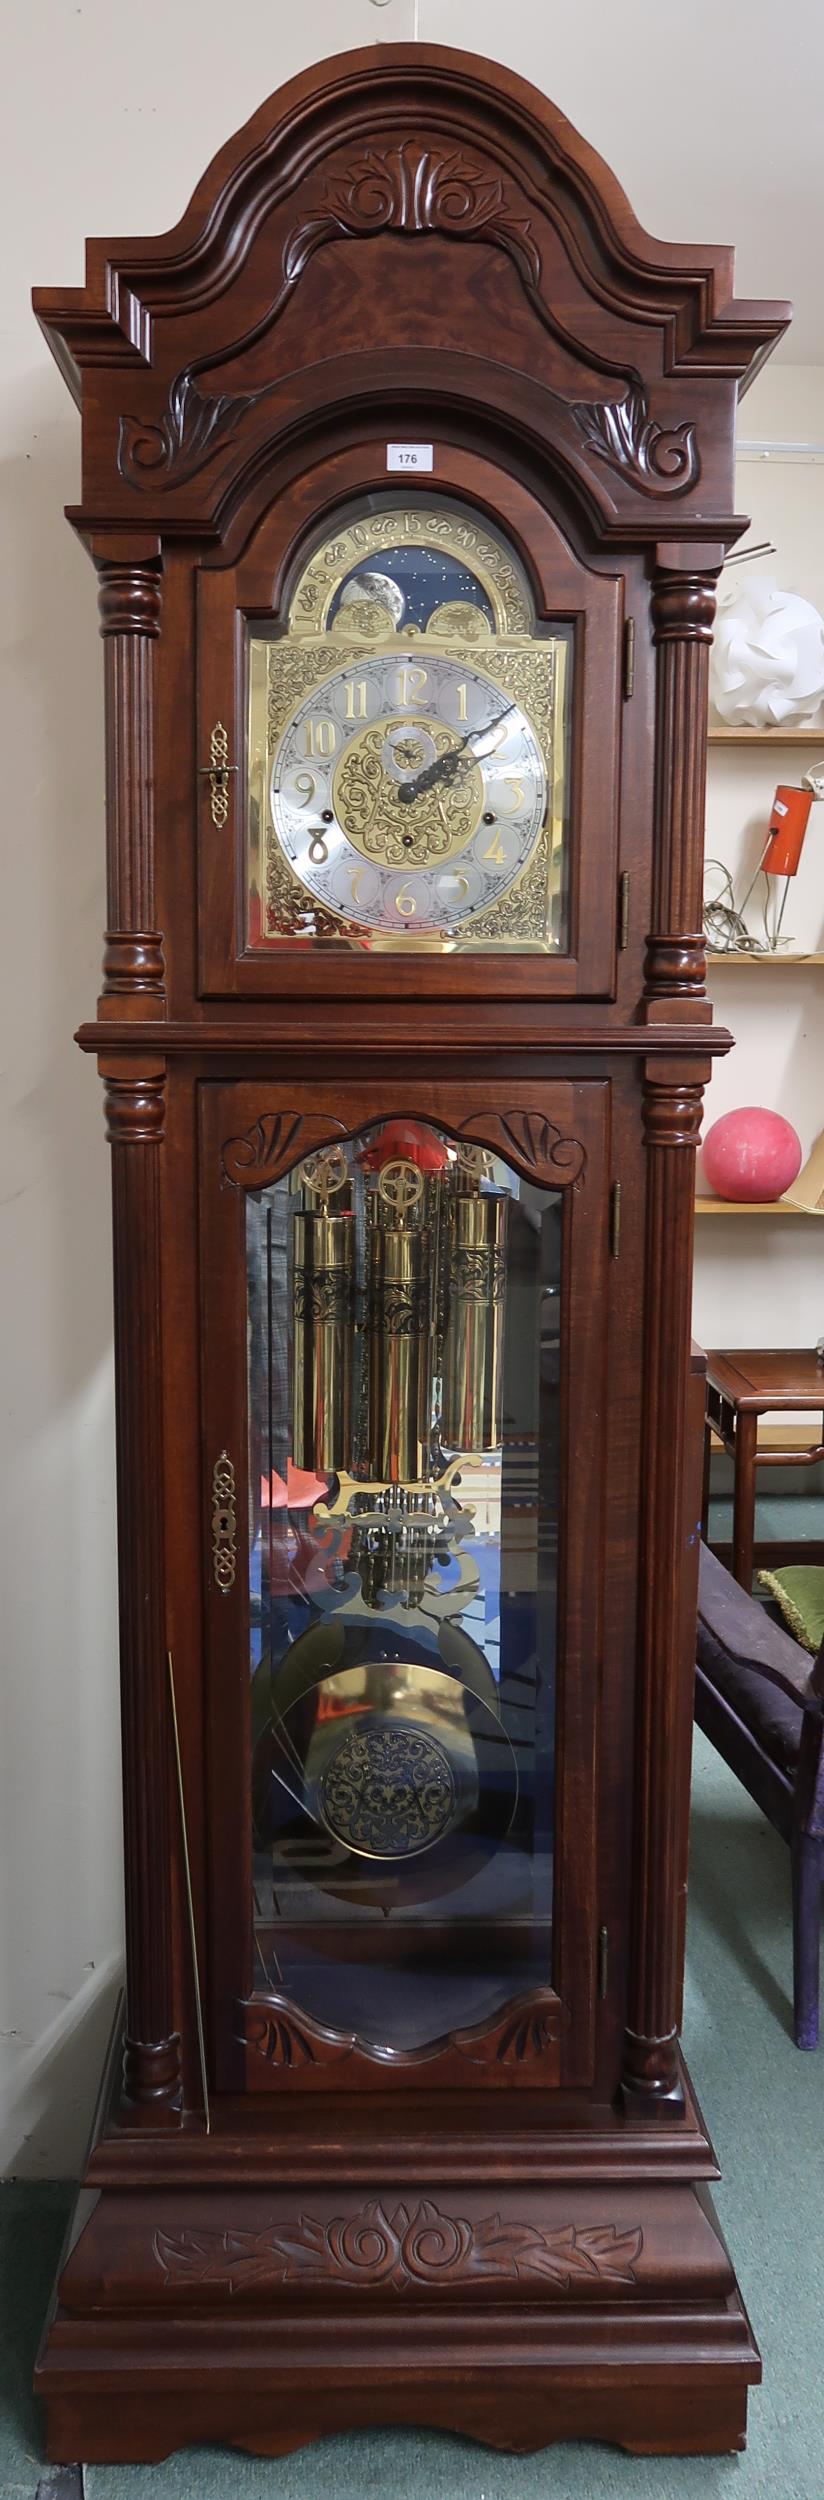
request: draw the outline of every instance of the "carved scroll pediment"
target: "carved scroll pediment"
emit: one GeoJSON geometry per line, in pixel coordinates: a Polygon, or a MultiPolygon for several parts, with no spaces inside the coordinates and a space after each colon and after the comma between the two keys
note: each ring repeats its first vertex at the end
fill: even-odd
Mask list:
{"type": "MultiPolygon", "coordinates": [[[[507,254],[533,306],[550,328],[555,326],[551,308],[541,294],[541,259],[532,223],[519,198],[494,165],[458,150],[404,141],[395,146],[367,148],[332,178],[318,184],[317,192],[288,234],[283,251],[281,283],[261,326],[271,333],[313,258],[323,248],[339,240],[368,240],[389,232],[410,237],[439,234],[457,241],[484,241],[507,254]]],[[[118,464],[123,479],[130,483],[181,484],[199,473],[219,452],[243,417],[277,389],[280,376],[247,393],[208,393],[198,386],[203,364],[185,368],[171,384],[165,416],[155,424],[124,413],[119,427],[118,464]]],[[[232,347],[216,360],[224,363],[238,351],[232,347]]]]}
{"type": "MultiPolygon", "coordinates": [[[[698,400],[707,446],[727,405],[706,392],[746,377],[786,326],[789,307],[734,300],[732,255],[725,249],[684,247],[682,260],[643,231],[605,168],[556,108],[526,83],[473,55],[395,44],[320,62],[264,104],[208,169],[180,223],[166,235],[96,243],[85,289],[36,292],[36,311],[73,392],[93,413],[93,471],[104,475],[97,443],[117,434],[119,484],[150,496],[198,478],[230,443],[242,421],[296,369],[293,351],[268,354],[269,338],[312,263],[332,245],[396,236],[413,252],[420,236],[485,246],[509,263],[531,320],[512,319],[521,343],[507,359],[500,405],[505,417],[513,394],[508,374],[537,384],[531,418],[612,527],[606,475],[647,498],[685,495],[699,474],[691,408],[655,411],[658,381],[679,373],[698,400]],[[543,382],[531,330],[536,320],[558,345],[543,382]],[[552,402],[560,362],[565,397],[552,402]],[[560,284],[559,252],[570,281],[560,284]]],[[[468,288],[465,359],[489,357],[490,389],[496,347],[478,346],[468,288]]],[[[319,329],[307,348],[307,363],[329,354],[319,329]]]]}
{"type": "MultiPolygon", "coordinates": [[[[410,238],[436,234],[458,242],[483,242],[506,254],[539,321],[569,348],[576,344],[560,323],[544,279],[534,217],[526,213],[525,199],[493,162],[459,149],[402,140],[398,145],[367,147],[332,176],[320,181],[285,239],[279,287],[255,334],[271,334],[314,257],[338,240],[370,240],[391,233],[410,238]]],[[[124,413],[119,426],[118,467],[128,484],[181,485],[200,473],[221,451],[244,418],[279,389],[280,373],[247,392],[213,392],[201,387],[201,375],[240,353],[240,341],[210,360],[185,367],[171,384],[166,410],[157,423],[124,413]]],[[[700,474],[693,424],[687,420],[672,430],[652,421],[641,383],[634,383],[624,397],[608,402],[557,403],[561,424],[614,473],[649,496],[685,493],[700,474]]]]}

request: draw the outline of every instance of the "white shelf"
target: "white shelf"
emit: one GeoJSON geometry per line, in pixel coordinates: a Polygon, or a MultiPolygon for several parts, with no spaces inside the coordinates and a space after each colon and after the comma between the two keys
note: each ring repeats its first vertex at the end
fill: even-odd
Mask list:
{"type": "Polygon", "coordinates": [[[811,728],[761,730],[751,727],[732,727],[721,725],[710,725],[708,731],[708,743],[715,745],[761,747],[821,747],[824,754],[824,722],[811,728]]]}
{"type": "Polygon", "coordinates": [[[781,952],[756,952],[732,950],[708,951],[707,962],[708,968],[753,966],[760,970],[769,966],[776,967],[821,966],[824,962],[824,952],[805,953],[789,950],[781,952]]]}
{"type": "Polygon", "coordinates": [[[713,1196],[699,1195],[695,1201],[695,1212],[697,1217],[712,1216],[725,1218],[758,1217],[785,1217],[821,1219],[824,1215],[824,1207],[810,1207],[793,1203],[784,1197],[770,1202],[750,1201],[727,1201],[713,1196]]]}

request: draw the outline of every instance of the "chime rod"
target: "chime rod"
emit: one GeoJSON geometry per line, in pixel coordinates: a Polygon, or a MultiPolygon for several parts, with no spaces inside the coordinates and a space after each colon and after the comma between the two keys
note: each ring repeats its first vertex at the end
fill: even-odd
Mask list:
{"type": "Polygon", "coordinates": [[[734,565],[777,553],[777,549],[773,542],[765,541],[742,548],[735,549],[728,554],[725,559],[725,568],[734,565]]]}

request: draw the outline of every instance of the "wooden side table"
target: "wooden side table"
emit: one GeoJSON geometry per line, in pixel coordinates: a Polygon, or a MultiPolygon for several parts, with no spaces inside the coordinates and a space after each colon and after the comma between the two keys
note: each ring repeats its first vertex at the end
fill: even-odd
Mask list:
{"type": "Polygon", "coordinates": [[[753,1350],[712,1350],[707,1353],[705,1417],[703,1524],[707,1529],[711,1437],[714,1432],[734,1462],[733,1577],[749,1592],[752,1586],[757,1464],[809,1466],[824,1458],[824,1370],[812,1349],[757,1349],[753,1350]],[[821,1415],[821,1439],[807,1447],[772,1445],[758,1449],[758,1420],[768,1412],[813,1411],[821,1415]]]}

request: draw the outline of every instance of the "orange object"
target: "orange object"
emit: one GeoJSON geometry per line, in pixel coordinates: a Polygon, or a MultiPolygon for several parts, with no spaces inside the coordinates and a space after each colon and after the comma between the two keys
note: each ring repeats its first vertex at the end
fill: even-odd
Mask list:
{"type": "Polygon", "coordinates": [[[287,1458],[287,1482],[274,1470],[269,1478],[264,1474],[261,1479],[261,1502],[264,1509],[283,1509],[312,1508],[317,1500],[329,1491],[327,1480],[294,1466],[292,1459],[287,1458]]]}
{"type": "Polygon", "coordinates": [[[769,823],[767,846],[761,864],[766,874],[789,877],[797,873],[813,799],[812,793],[797,786],[778,784],[769,823]]]}

